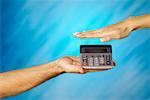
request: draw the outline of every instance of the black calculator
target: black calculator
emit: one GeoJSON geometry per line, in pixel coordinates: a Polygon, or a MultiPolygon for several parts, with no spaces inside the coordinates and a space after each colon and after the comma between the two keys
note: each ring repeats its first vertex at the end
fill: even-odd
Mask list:
{"type": "Polygon", "coordinates": [[[112,49],[111,45],[81,45],[80,48],[80,58],[81,66],[83,66],[83,68],[88,69],[108,69],[113,67],[112,54],[112,49]]]}

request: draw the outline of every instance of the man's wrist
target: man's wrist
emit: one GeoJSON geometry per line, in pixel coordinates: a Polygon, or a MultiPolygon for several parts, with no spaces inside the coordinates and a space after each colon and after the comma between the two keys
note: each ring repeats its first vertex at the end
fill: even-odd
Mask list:
{"type": "Polygon", "coordinates": [[[63,68],[59,65],[59,60],[55,60],[55,61],[49,63],[49,68],[52,68],[54,72],[55,71],[56,73],[60,73],[60,74],[65,72],[63,68]]]}

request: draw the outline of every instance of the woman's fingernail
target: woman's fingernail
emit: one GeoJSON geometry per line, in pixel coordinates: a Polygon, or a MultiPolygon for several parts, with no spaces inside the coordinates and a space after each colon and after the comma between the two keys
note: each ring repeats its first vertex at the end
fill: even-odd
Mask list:
{"type": "Polygon", "coordinates": [[[99,39],[103,42],[105,41],[105,38],[103,38],[99,39]]]}
{"type": "Polygon", "coordinates": [[[73,35],[77,36],[80,32],[74,32],[73,35]]]}

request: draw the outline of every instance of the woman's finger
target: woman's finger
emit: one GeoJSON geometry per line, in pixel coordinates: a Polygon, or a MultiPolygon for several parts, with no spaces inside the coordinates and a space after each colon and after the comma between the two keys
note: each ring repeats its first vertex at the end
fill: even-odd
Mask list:
{"type": "Polygon", "coordinates": [[[105,30],[101,31],[101,29],[99,30],[92,31],[82,32],[75,34],[73,34],[77,37],[82,38],[101,38],[109,36],[114,36],[119,34],[123,31],[119,28],[109,27],[110,28],[105,28],[105,30]]]}
{"type": "Polygon", "coordinates": [[[112,38],[109,36],[107,36],[100,39],[102,42],[107,42],[111,40],[112,38]]]}
{"type": "Polygon", "coordinates": [[[106,28],[108,27],[106,27],[101,29],[95,30],[84,32],[78,32],[73,35],[77,37],[80,38],[98,38],[99,36],[99,38],[109,35],[108,30],[110,30],[106,28]]]}

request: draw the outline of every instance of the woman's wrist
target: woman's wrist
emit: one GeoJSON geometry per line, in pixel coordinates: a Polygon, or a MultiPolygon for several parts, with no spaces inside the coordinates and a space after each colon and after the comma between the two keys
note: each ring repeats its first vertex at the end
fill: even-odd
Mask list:
{"type": "Polygon", "coordinates": [[[141,16],[138,16],[130,17],[126,20],[125,21],[126,25],[130,28],[133,30],[131,31],[136,30],[141,28],[145,28],[150,27],[149,22],[150,24],[150,15],[145,15],[141,16]]]}
{"type": "Polygon", "coordinates": [[[141,26],[139,22],[138,23],[138,18],[134,17],[130,17],[126,20],[125,21],[125,22],[127,26],[128,27],[133,31],[138,29],[142,27],[141,26]]]}

